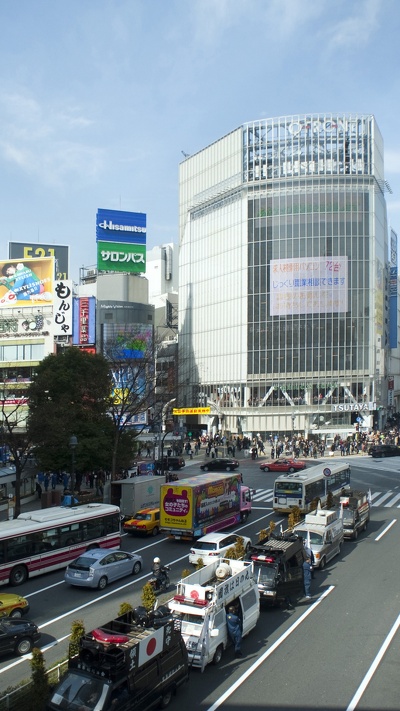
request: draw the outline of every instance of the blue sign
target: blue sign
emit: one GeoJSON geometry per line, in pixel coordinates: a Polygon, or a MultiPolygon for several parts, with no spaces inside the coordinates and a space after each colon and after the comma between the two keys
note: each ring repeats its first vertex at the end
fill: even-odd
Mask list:
{"type": "Polygon", "coordinates": [[[96,219],[96,241],[118,242],[123,243],[146,244],[146,214],[131,212],[112,210],[98,209],[96,219]]]}
{"type": "Polygon", "coordinates": [[[324,476],[330,476],[331,474],[331,469],[327,467],[325,468],[324,468],[323,472],[324,476]]]}

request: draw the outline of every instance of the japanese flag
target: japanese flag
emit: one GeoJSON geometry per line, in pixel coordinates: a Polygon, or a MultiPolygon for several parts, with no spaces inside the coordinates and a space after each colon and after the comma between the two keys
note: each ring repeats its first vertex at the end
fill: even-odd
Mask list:
{"type": "Polygon", "coordinates": [[[139,667],[141,666],[161,652],[163,648],[164,628],[162,627],[159,629],[154,631],[153,634],[140,641],[139,648],[139,667]]]}

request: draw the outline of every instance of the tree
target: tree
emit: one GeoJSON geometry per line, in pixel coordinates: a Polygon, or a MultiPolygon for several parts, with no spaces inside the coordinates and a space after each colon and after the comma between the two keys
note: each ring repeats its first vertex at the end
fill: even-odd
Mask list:
{"type": "Polygon", "coordinates": [[[35,456],[43,468],[61,470],[70,468],[71,456],[69,443],[71,435],[76,435],[78,442],[75,455],[77,469],[86,470],[106,466],[112,442],[112,422],[107,413],[111,387],[110,373],[107,361],[100,355],[92,355],[73,347],[64,349],[60,354],[47,356],[40,364],[28,391],[29,404],[28,433],[35,446],[35,456]]]}
{"type": "Polygon", "coordinates": [[[26,429],[27,407],[27,399],[23,397],[15,400],[16,404],[10,405],[11,399],[6,398],[1,400],[1,445],[5,451],[8,449],[15,468],[15,517],[19,515],[21,511],[21,481],[24,469],[29,461],[29,456],[32,450],[32,441],[30,436],[26,429]]]}
{"type": "Polygon", "coordinates": [[[31,677],[32,681],[32,686],[30,694],[29,705],[32,710],[33,711],[44,708],[48,699],[50,690],[42,651],[37,648],[33,648],[31,661],[30,661],[32,673],[31,677]]]}
{"type": "Polygon", "coordinates": [[[156,601],[156,595],[153,586],[148,581],[143,587],[142,591],[142,595],[141,597],[143,606],[148,612],[154,608],[156,601]]]}

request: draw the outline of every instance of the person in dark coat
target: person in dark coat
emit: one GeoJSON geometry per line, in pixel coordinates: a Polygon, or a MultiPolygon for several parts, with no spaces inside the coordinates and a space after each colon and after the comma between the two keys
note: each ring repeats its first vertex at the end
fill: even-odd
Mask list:
{"type": "Polygon", "coordinates": [[[308,557],[303,563],[303,572],[304,590],[306,599],[311,599],[311,579],[312,569],[311,562],[308,557]]]}
{"type": "Polygon", "coordinates": [[[238,614],[235,606],[230,606],[226,617],[228,633],[229,636],[234,645],[235,656],[242,656],[241,646],[242,636],[242,622],[238,614]]]}

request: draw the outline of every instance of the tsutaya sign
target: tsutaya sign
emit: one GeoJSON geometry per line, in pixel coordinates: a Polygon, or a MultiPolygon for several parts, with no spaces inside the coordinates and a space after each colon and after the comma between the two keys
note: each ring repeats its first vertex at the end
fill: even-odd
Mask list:
{"type": "Polygon", "coordinates": [[[368,411],[368,412],[376,410],[376,403],[374,402],[362,403],[358,403],[342,403],[334,405],[332,411],[335,412],[341,412],[345,411],[356,412],[361,412],[368,411]]]}

